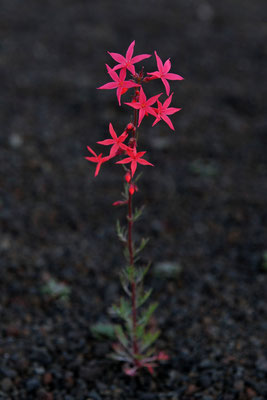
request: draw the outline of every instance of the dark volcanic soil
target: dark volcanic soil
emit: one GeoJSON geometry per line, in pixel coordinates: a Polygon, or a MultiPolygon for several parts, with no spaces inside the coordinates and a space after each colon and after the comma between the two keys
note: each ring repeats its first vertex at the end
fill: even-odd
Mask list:
{"type": "MultiPolygon", "coordinates": [[[[2,0],[0,34],[1,109],[0,144],[0,253],[1,273],[0,302],[0,399],[29,400],[157,400],[267,400],[267,259],[267,231],[267,170],[266,63],[267,59],[266,0],[201,1],[197,0],[98,1],[72,0],[2,0]],[[121,189],[121,167],[106,164],[97,179],[93,178],[94,167],[85,161],[86,145],[95,146],[95,141],[107,138],[107,127],[110,120],[119,132],[129,119],[129,107],[119,108],[113,91],[97,91],[96,87],[108,81],[104,64],[111,61],[106,50],[124,53],[132,39],[136,39],[136,54],[158,51],[162,58],[172,57],[173,70],[186,78],[183,82],[173,82],[174,105],[184,109],[173,118],[176,129],[174,135],[163,122],[151,129],[151,119],[143,123],[141,142],[155,168],[145,169],[135,201],[147,204],[144,220],[136,226],[136,235],[146,234],[152,237],[144,256],[155,260],[146,282],[154,287],[153,298],[161,303],[156,317],[162,333],[158,346],[170,354],[172,358],[158,369],[153,379],[146,373],[134,380],[124,376],[119,365],[105,359],[110,344],[93,339],[90,329],[93,323],[106,320],[108,306],[122,294],[117,277],[123,260],[114,227],[117,217],[123,218],[123,211],[111,207],[112,202],[118,200],[121,189]],[[158,277],[153,272],[153,266],[160,261],[180,263],[182,270],[178,276],[158,277]],[[51,279],[65,284],[70,293],[64,302],[44,293],[44,287],[51,279]]],[[[154,70],[154,59],[143,62],[149,71],[154,70]]]]}

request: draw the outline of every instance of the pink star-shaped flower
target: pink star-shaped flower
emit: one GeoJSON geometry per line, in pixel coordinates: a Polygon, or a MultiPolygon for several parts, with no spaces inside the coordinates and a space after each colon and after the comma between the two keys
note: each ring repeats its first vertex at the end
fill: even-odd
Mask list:
{"type": "Polygon", "coordinates": [[[157,116],[153,124],[151,125],[153,126],[158,123],[161,119],[165,121],[172,130],[174,130],[173,124],[168,116],[169,115],[171,115],[181,110],[181,108],[168,107],[170,104],[172,99],[173,93],[166,99],[166,101],[162,104],[158,99],[157,101],[158,107],[159,108],[155,109],[157,116]]]}
{"type": "Polygon", "coordinates": [[[113,89],[117,88],[117,96],[119,104],[120,106],[121,104],[121,95],[125,93],[129,88],[136,87],[140,86],[140,85],[132,81],[127,81],[125,80],[126,76],[126,69],[121,69],[119,76],[118,75],[115,71],[106,64],[107,70],[114,82],[110,82],[101,86],[102,87],[98,87],[98,89],[113,89]]]}
{"type": "Polygon", "coordinates": [[[146,151],[138,152],[136,152],[136,147],[132,148],[130,148],[127,146],[122,144],[122,148],[125,149],[129,157],[126,158],[115,163],[120,164],[132,163],[131,164],[131,169],[132,177],[133,177],[136,170],[137,166],[138,163],[144,165],[146,165],[155,166],[141,157],[146,153],[146,151]]]}
{"type": "Polygon", "coordinates": [[[139,116],[138,127],[140,126],[141,122],[145,115],[151,114],[156,117],[157,117],[157,115],[155,111],[151,106],[156,102],[161,95],[162,93],[158,95],[152,97],[147,100],[147,99],[142,87],[141,87],[138,101],[133,101],[130,103],[124,103],[134,108],[135,109],[139,110],[139,116]]]}
{"type": "Polygon", "coordinates": [[[132,57],[134,49],[135,43],[135,39],[130,45],[127,50],[126,55],[125,57],[120,54],[116,53],[108,52],[113,59],[117,62],[119,63],[112,70],[116,70],[120,68],[128,69],[134,76],[135,72],[135,68],[133,64],[134,64],[150,57],[152,56],[149,54],[143,54],[133,57],[132,57]]]}
{"type": "Polygon", "coordinates": [[[124,132],[118,137],[111,123],[109,125],[109,131],[112,138],[113,139],[108,139],[101,141],[96,142],[99,144],[106,145],[112,145],[109,156],[112,157],[114,157],[119,149],[121,148],[121,143],[123,143],[127,137],[129,135],[125,132],[124,132]]]}
{"type": "Polygon", "coordinates": [[[158,56],[156,50],[155,52],[155,56],[157,61],[158,71],[155,71],[147,74],[155,78],[160,78],[162,81],[165,87],[167,96],[169,96],[170,92],[170,86],[167,80],[183,80],[184,78],[177,74],[171,73],[169,73],[171,66],[171,64],[170,59],[166,60],[166,61],[163,66],[163,63],[160,57],[158,56]]]}
{"type": "Polygon", "coordinates": [[[85,157],[87,160],[92,162],[97,163],[96,169],[95,172],[95,178],[98,175],[100,168],[103,162],[105,162],[110,159],[110,156],[102,157],[102,153],[98,155],[88,146],[87,147],[88,151],[89,151],[95,156],[93,157],[85,157]]]}

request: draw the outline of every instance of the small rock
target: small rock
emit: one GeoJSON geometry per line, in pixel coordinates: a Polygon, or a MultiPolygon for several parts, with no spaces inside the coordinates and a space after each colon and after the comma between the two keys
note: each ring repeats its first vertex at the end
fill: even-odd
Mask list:
{"type": "Polygon", "coordinates": [[[211,360],[207,359],[205,359],[201,361],[199,365],[200,369],[206,369],[213,368],[214,365],[211,360]]]}
{"type": "Polygon", "coordinates": [[[38,378],[33,377],[33,378],[28,379],[26,382],[26,388],[28,392],[31,392],[37,390],[40,386],[40,382],[38,378]]]}
{"type": "Polygon", "coordinates": [[[257,394],[254,389],[250,388],[252,387],[247,387],[246,389],[246,393],[249,400],[250,399],[254,398],[257,394]]]}
{"type": "Polygon", "coordinates": [[[267,372],[267,359],[263,357],[259,359],[258,359],[256,363],[256,367],[259,371],[263,372],[267,372]]]}
{"type": "Polygon", "coordinates": [[[53,379],[52,374],[50,372],[46,372],[43,377],[43,381],[44,385],[48,385],[51,384],[51,383],[53,379]]]}
{"type": "Polygon", "coordinates": [[[13,384],[11,379],[7,377],[1,380],[1,388],[3,391],[4,392],[9,392],[12,388],[13,384]]]}
{"type": "Polygon", "coordinates": [[[40,400],[53,400],[53,394],[50,392],[45,391],[44,389],[40,389],[37,393],[37,399],[40,400]]]}
{"type": "Polygon", "coordinates": [[[9,139],[9,143],[11,147],[15,149],[19,148],[23,144],[23,140],[21,136],[19,134],[15,133],[14,133],[10,135],[9,139]]]}
{"type": "Polygon", "coordinates": [[[197,385],[191,384],[187,387],[186,391],[186,395],[190,395],[195,393],[195,392],[199,391],[199,387],[195,386],[197,385]]]}
{"type": "Polygon", "coordinates": [[[205,389],[210,387],[212,382],[210,376],[206,374],[205,375],[201,375],[198,381],[199,385],[204,388],[205,388],[205,389]]]}
{"type": "Polygon", "coordinates": [[[89,397],[88,400],[102,400],[101,396],[95,391],[94,390],[89,393],[89,397]]]}
{"type": "Polygon", "coordinates": [[[44,367],[40,366],[38,366],[34,368],[34,372],[39,375],[43,375],[45,372],[45,371],[44,367]]]}
{"type": "Polygon", "coordinates": [[[73,373],[69,371],[67,373],[66,371],[65,378],[65,385],[68,389],[69,388],[73,387],[74,383],[73,373]]]}
{"type": "Polygon", "coordinates": [[[1,368],[0,371],[0,373],[6,377],[11,378],[9,379],[13,379],[17,376],[17,372],[14,370],[7,368],[1,368]]]}
{"type": "Polygon", "coordinates": [[[181,274],[182,270],[182,266],[177,262],[165,261],[161,262],[156,263],[153,269],[154,274],[160,277],[162,277],[171,278],[176,277],[181,274]]]}
{"type": "Polygon", "coordinates": [[[243,392],[244,388],[244,381],[240,380],[236,380],[238,381],[235,381],[234,385],[234,389],[239,393],[243,392]]]}

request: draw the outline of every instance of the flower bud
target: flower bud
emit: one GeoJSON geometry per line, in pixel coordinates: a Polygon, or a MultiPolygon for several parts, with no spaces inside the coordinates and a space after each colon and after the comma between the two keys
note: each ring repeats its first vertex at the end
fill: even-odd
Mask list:
{"type": "Polygon", "coordinates": [[[124,205],[128,202],[126,201],[116,201],[111,205],[115,206],[119,206],[124,205]]]}
{"type": "Polygon", "coordinates": [[[124,175],[126,176],[124,177],[127,183],[129,183],[131,180],[131,176],[130,172],[128,172],[124,175]]]}
{"type": "Polygon", "coordinates": [[[133,124],[134,123],[128,123],[127,128],[126,126],[126,131],[130,131],[135,130],[135,128],[133,124]]]}
{"type": "Polygon", "coordinates": [[[131,184],[130,184],[129,188],[129,192],[132,196],[134,194],[135,190],[135,185],[131,184]]]}

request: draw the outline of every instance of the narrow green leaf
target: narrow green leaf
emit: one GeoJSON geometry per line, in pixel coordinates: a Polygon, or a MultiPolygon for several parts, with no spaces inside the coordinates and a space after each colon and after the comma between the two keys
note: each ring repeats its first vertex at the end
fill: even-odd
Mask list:
{"type": "Polygon", "coordinates": [[[137,308],[142,306],[148,299],[150,296],[152,292],[152,288],[148,290],[142,295],[144,296],[138,295],[137,302],[137,308]]]}
{"type": "Polygon", "coordinates": [[[131,282],[132,282],[135,277],[135,267],[133,266],[128,266],[127,268],[126,266],[125,272],[127,277],[130,283],[131,282]]]}
{"type": "Polygon", "coordinates": [[[150,238],[142,238],[141,241],[139,248],[138,248],[135,250],[135,254],[139,254],[144,248],[147,244],[149,242],[150,238]]]}
{"type": "Polygon", "coordinates": [[[136,221],[142,214],[145,207],[144,204],[143,206],[139,208],[135,208],[133,215],[133,221],[136,221]]]}
{"type": "Polygon", "coordinates": [[[116,230],[118,238],[124,243],[126,243],[127,242],[126,229],[125,227],[121,227],[119,220],[117,220],[116,225],[116,230]]]}
{"type": "Polygon", "coordinates": [[[99,322],[91,326],[91,331],[94,337],[98,339],[108,338],[113,340],[115,337],[114,325],[109,323],[103,323],[99,322]]]}
{"type": "Polygon", "coordinates": [[[140,349],[142,352],[146,350],[148,348],[156,341],[160,334],[160,330],[153,332],[148,332],[143,336],[142,340],[142,344],[140,349]]]}
{"type": "Polygon", "coordinates": [[[144,311],[139,321],[138,320],[138,324],[144,324],[145,327],[148,323],[151,317],[158,306],[158,303],[154,302],[149,305],[148,309],[144,311]]]}
{"type": "Polygon", "coordinates": [[[136,335],[138,339],[140,339],[144,336],[144,332],[145,326],[141,324],[139,324],[136,329],[136,335]]]}
{"type": "Polygon", "coordinates": [[[129,347],[128,344],[129,346],[128,340],[124,332],[122,327],[119,325],[115,325],[114,330],[115,328],[115,332],[120,343],[127,349],[129,347]]]}
{"type": "Polygon", "coordinates": [[[140,172],[136,177],[134,180],[134,183],[137,183],[139,179],[140,179],[143,174],[143,172],[140,172]]]}
{"type": "Polygon", "coordinates": [[[122,287],[126,294],[129,296],[131,295],[131,293],[129,289],[129,280],[125,273],[124,272],[124,271],[120,273],[120,279],[122,287]]]}
{"type": "Polygon", "coordinates": [[[142,281],[149,270],[151,265],[151,263],[148,263],[145,267],[139,268],[137,269],[136,278],[136,282],[138,283],[142,281]]]}

